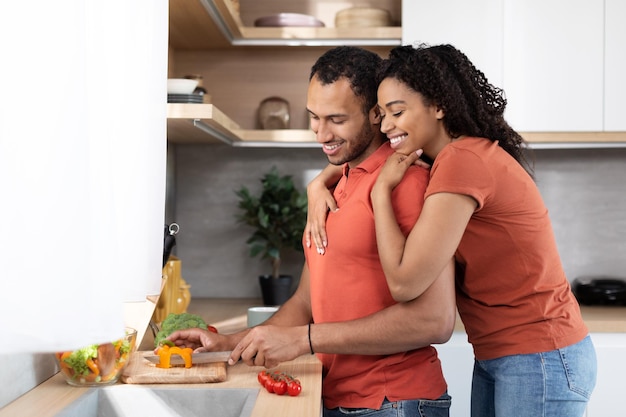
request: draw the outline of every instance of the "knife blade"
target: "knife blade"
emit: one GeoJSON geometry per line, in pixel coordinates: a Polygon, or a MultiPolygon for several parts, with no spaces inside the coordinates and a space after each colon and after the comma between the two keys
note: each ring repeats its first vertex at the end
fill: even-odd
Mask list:
{"type": "MultiPolygon", "coordinates": [[[[231,351],[222,351],[218,352],[210,352],[192,353],[192,364],[214,363],[223,362],[227,362],[231,354],[231,351]]],[[[176,354],[171,355],[170,363],[173,365],[184,365],[184,361],[183,358],[176,354]]],[[[159,355],[147,354],[143,356],[143,357],[153,363],[158,364],[160,361],[159,355]]]]}

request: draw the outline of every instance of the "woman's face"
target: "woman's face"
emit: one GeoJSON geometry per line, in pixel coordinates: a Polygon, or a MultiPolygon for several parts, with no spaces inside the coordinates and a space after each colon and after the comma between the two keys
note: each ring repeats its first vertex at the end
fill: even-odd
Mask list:
{"type": "Polygon", "coordinates": [[[378,88],[378,104],[382,118],[381,131],[388,136],[392,148],[401,153],[408,154],[422,148],[424,153],[433,159],[439,152],[451,139],[446,132],[442,120],[445,112],[434,105],[428,106],[424,104],[423,96],[419,93],[408,88],[405,84],[394,78],[385,78],[378,88]]]}

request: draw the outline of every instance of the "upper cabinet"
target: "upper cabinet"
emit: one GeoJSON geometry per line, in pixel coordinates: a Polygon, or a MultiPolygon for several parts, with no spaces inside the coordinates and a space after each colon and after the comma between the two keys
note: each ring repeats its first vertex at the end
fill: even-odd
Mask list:
{"type": "Polygon", "coordinates": [[[622,0],[605,0],[605,17],[604,72],[605,87],[604,104],[605,108],[604,119],[604,131],[626,131],[626,106],[623,101],[626,96],[626,81],[624,75],[626,71],[626,26],[624,22],[626,15],[626,2],[622,0]]]}
{"type": "Polygon", "coordinates": [[[349,3],[311,0],[307,1],[279,0],[258,1],[254,0],[170,0],[171,18],[170,45],[175,48],[192,49],[202,49],[232,46],[324,46],[347,45],[378,46],[400,45],[401,39],[401,0],[383,0],[376,2],[375,7],[389,11],[391,21],[389,25],[378,27],[335,27],[335,13],[350,7],[357,6],[372,7],[368,0],[356,0],[349,3]],[[280,13],[296,13],[311,16],[323,23],[324,27],[257,27],[254,22],[260,18],[274,15],[280,13]]]}
{"type": "Polygon", "coordinates": [[[190,74],[201,74],[212,101],[208,105],[185,104],[168,106],[168,141],[178,143],[227,143],[234,146],[316,146],[314,136],[309,128],[306,110],[306,92],[310,67],[325,50],[337,45],[359,45],[385,56],[394,45],[419,43],[451,43],[463,51],[487,76],[492,83],[505,89],[508,101],[506,119],[535,147],[626,146],[626,113],[623,102],[626,91],[626,27],[622,23],[626,10],[626,2],[619,0],[459,0],[423,1],[381,0],[374,6],[390,11],[392,26],[364,28],[335,28],[335,16],[340,10],[353,6],[370,6],[369,0],[356,0],[348,3],[323,0],[170,0],[169,56],[169,77],[180,77],[190,74]],[[290,128],[283,130],[261,130],[257,121],[257,111],[262,99],[278,95],[290,103],[290,128]],[[278,13],[297,13],[313,16],[324,23],[325,27],[256,27],[255,20],[278,13]]]}
{"type": "Polygon", "coordinates": [[[503,10],[502,0],[475,0],[469,1],[461,0],[425,1],[403,1],[403,25],[402,44],[409,45],[418,43],[437,44],[451,44],[463,51],[474,64],[482,71],[494,85],[502,86],[502,50],[503,28],[502,18],[503,10]]]}
{"type": "Polygon", "coordinates": [[[604,63],[603,59],[604,27],[604,0],[504,0],[503,77],[503,86],[508,100],[506,118],[518,130],[538,132],[578,131],[603,131],[603,79],[604,63]]]}
{"type": "Polygon", "coordinates": [[[621,0],[478,0],[470,3],[463,0],[447,0],[438,2],[415,1],[403,3],[403,42],[451,43],[463,51],[487,76],[491,83],[504,88],[508,102],[505,117],[517,131],[524,132],[525,139],[537,142],[556,142],[563,140],[570,142],[626,142],[626,113],[622,98],[626,92],[626,82],[623,76],[626,70],[626,30],[622,22],[626,12],[626,4],[621,0]]]}

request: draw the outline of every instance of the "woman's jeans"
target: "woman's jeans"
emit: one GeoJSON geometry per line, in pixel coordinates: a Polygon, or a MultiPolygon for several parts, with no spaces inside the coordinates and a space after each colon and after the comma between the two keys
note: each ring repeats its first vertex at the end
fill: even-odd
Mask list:
{"type": "Polygon", "coordinates": [[[385,399],[380,409],[378,410],[363,408],[342,408],[328,409],[324,408],[323,413],[323,417],[344,417],[348,416],[359,417],[367,416],[368,417],[448,417],[451,403],[451,397],[446,393],[436,400],[407,400],[392,402],[385,399]]]}
{"type": "Polygon", "coordinates": [[[579,343],[549,352],[508,356],[491,360],[475,361],[472,385],[471,417],[517,417],[521,416],[544,417],[575,417],[584,415],[586,406],[596,382],[597,367],[595,350],[591,338],[588,336],[579,343]]]}

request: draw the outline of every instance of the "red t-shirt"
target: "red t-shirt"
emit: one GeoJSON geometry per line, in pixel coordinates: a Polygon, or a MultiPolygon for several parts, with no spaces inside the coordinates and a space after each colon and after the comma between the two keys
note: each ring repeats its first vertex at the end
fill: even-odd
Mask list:
{"type": "Polygon", "coordinates": [[[447,145],[438,155],[433,165],[426,197],[441,192],[469,195],[478,202],[478,207],[471,218],[456,253],[457,267],[457,306],[477,359],[484,360],[515,354],[525,354],[553,350],[579,342],[589,333],[581,317],[579,306],[572,293],[561,263],[547,209],[535,184],[519,163],[495,142],[479,138],[464,138],[447,145]]]}
{"type": "MultiPolygon", "coordinates": [[[[311,301],[314,321],[318,323],[350,320],[366,316],[381,310],[395,303],[389,291],[378,255],[375,233],[375,226],[370,196],[371,189],[384,162],[393,151],[387,142],[357,167],[344,174],[336,188],[334,194],[340,209],[328,216],[326,227],[329,245],[324,256],[319,256],[314,248],[304,248],[310,275],[311,301]]],[[[353,355],[317,354],[323,364],[323,387],[322,394],[326,408],[345,407],[378,409],[386,396],[390,401],[409,399],[438,399],[447,389],[436,350],[432,347],[391,355],[353,355]]],[[[393,192],[393,201],[397,219],[406,236],[419,216],[428,179],[428,171],[413,167],[393,192]]]]}

